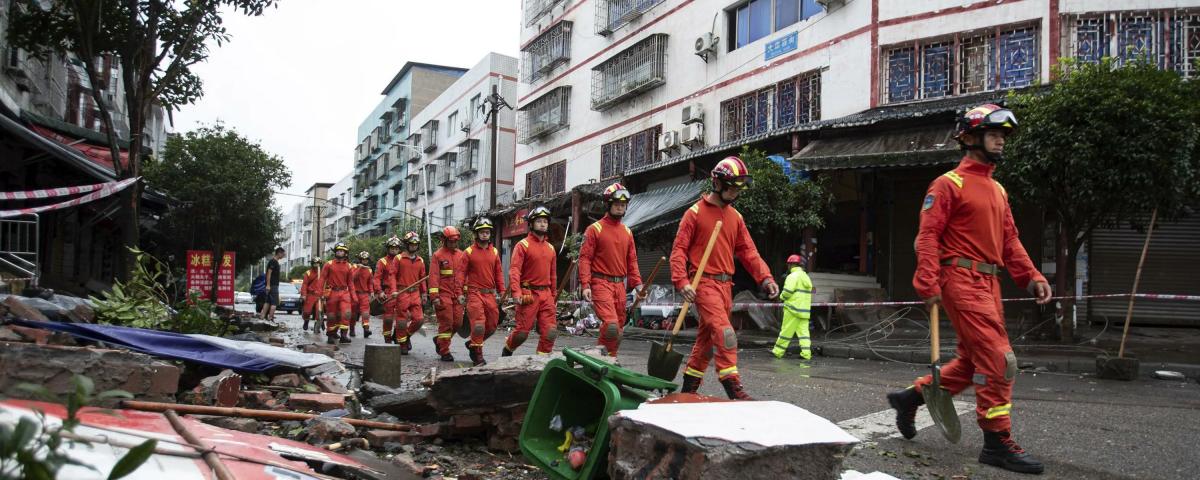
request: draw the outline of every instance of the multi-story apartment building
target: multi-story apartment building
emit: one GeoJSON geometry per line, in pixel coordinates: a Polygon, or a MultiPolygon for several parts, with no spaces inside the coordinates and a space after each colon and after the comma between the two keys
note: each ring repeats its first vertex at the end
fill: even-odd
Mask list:
{"type": "MultiPolygon", "coordinates": [[[[281,263],[281,269],[286,272],[298,265],[305,265],[309,260],[308,250],[304,244],[305,240],[302,231],[305,202],[297,202],[282,213],[280,221],[282,229],[282,238],[278,245],[285,249],[285,256],[281,263]]],[[[264,266],[269,254],[255,264],[260,267],[264,266]]]]}
{"type": "MultiPolygon", "coordinates": [[[[1093,62],[1106,55],[1123,60],[1144,55],[1161,67],[1192,77],[1200,50],[1200,2],[1191,0],[926,0],[524,0],[518,107],[521,143],[517,150],[515,190],[526,199],[539,198],[561,206],[566,192],[592,193],[619,179],[636,193],[628,219],[639,238],[668,237],[682,209],[694,201],[711,165],[747,145],[765,152],[782,165],[826,182],[836,201],[823,229],[811,231],[771,255],[800,250],[815,252],[815,269],[853,274],[867,287],[881,288],[894,299],[914,298],[910,280],[916,262],[911,246],[919,204],[926,185],[960,158],[952,133],[955,116],[980,103],[1003,102],[1007,92],[1050,84],[1060,57],[1093,62]],[[643,237],[648,230],[667,231],[666,235],[643,237]],[[654,205],[651,212],[636,212],[645,205],[654,205]]],[[[1016,212],[1023,237],[1037,256],[1044,240],[1040,212],[1030,208],[1016,212]]],[[[573,194],[570,208],[555,213],[573,219],[573,230],[586,225],[585,203],[573,194]]],[[[646,264],[670,246],[646,242],[646,264]]]]}
{"type": "Polygon", "coordinates": [[[494,89],[508,105],[515,105],[517,90],[517,59],[491,52],[445,90],[422,111],[412,116],[413,131],[402,145],[397,145],[399,161],[409,165],[404,187],[400,190],[409,211],[428,210],[434,228],[455,224],[492,208],[491,179],[495,176],[497,205],[511,202],[513,168],[517,135],[514,110],[502,107],[494,120],[486,118],[490,104],[487,100],[494,89]],[[492,121],[496,122],[496,174],[492,174],[490,161],[493,149],[491,131],[492,121]]]}
{"type": "Polygon", "coordinates": [[[323,212],[324,218],[323,234],[325,245],[329,246],[348,237],[353,234],[353,207],[351,206],[354,177],[353,173],[349,173],[340,180],[332,185],[328,190],[326,207],[323,212]]]}
{"type": "Polygon", "coordinates": [[[410,216],[409,204],[401,200],[409,173],[409,162],[400,160],[407,150],[394,144],[409,142],[419,125],[413,126],[410,120],[422,111],[453,83],[465,73],[466,69],[414,62],[407,62],[381,92],[384,97],[359,125],[353,163],[355,179],[352,188],[352,203],[354,210],[354,229],[357,234],[381,235],[394,229],[400,220],[410,216]]]}

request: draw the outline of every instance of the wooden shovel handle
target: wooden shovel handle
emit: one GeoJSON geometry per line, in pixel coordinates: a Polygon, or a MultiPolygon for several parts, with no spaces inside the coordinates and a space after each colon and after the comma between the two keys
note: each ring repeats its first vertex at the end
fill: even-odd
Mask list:
{"type": "Polygon", "coordinates": [[[652,270],[649,276],[642,284],[642,290],[635,298],[632,308],[636,309],[648,294],[649,285],[651,285],[662,264],[666,261],[666,256],[661,256],[652,270]]]}
{"type": "Polygon", "coordinates": [[[931,331],[931,364],[936,365],[940,358],[939,316],[939,308],[937,304],[934,304],[930,313],[931,331]]]}
{"type": "MultiPolygon", "coordinates": [[[[697,270],[693,277],[691,284],[694,288],[699,285],[708,262],[711,253],[723,224],[723,221],[717,221],[715,225],[700,262],[697,270]]],[[[667,350],[669,351],[675,337],[679,332],[685,317],[689,309],[691,303],[685,300],[680,312],[677,317],[671,336],[667,344],[667,350]]]]}

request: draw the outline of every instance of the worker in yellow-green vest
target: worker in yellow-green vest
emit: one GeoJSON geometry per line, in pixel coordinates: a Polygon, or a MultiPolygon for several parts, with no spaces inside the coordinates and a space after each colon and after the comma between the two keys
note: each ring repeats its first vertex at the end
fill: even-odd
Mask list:
{"type": "Polygon", "coordinates": [[[798,336],[798,342],[801,349],[800,358],[807,360],[811,358],[811,343],[809,327],[813,287],[812,281],[802,267],[803,261],[800,255],[793,254],[787,259],[788,273],[781,294],[781,298],[784,302],[784,311],[781,331],[772,352],[776,358],[783,358],[793,336],[798,336]]]}

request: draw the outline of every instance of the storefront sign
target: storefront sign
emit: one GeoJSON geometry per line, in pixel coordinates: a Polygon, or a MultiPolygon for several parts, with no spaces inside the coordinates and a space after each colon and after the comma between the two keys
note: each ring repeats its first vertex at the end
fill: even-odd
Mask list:
{"type": "MultiPolygon", "coordinates": [[[[186,284],[189,292],[193,290],[199,291],[201,299],[208,299],[213,285],[212,267],[213,255],[211,251],[187,250],[186,284]]],[[[236,252],[225,252],[221,261],[216,280],[217,290],[216,304],[230,307],[234,306],[234,276],[236,252]]]]}
{"type": "Polygon", "coordinates": [[[764,60],[770,60],[786,53],[794,51],[798,48],[798,32],[793,32],[780,38],[768,42],[765,46],[764,60]]]}
{"type": "Polygon", "coordinates": [[[530,209],[521,209],[516,211],[511,219],[505,224],[502,232],[503,234],[503,238],[508,238],[527,234],[529,230],[525,217],[530,209]]]}

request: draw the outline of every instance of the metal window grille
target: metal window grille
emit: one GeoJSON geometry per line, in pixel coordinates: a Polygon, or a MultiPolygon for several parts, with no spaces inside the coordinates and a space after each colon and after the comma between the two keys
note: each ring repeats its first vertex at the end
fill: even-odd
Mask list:
{"type": "MultiPolygon", "coordinates": [[[[422,138],[423,136],[422,131],[412,132],[408,138],[407,145],[414,147],[422,146],[422,138]]],[[[415,163],[421,158],[421,153],[411,148],[405,148],[408,152],[408,162],[415,163]]]]}
{"type": "Polygon", "coordinates": [[[551,10],[560,0],[524,0],[524,10],[525,26],[531,26],[537,22],[540,18],[551,10]]]}
{"type": "Polygon", "coordinates": [[[592,109],[599,111],[605,110],[627,99],[665,83],[665,63],[667,34],[654,34],[615,55],[592,70],[592,109]]]}
{"type": "Polygon", "coordinates": [[[544,95],[520,108],[519,143],[528,145],[533,140],[568,127],[569,123],[569,99],[571,90],[571,86],[562,86],[551,90],[544,95]]]}
{"type": "Polygon", "coordinates": [[[564,160],[527,173],[526,180],[526,197],[531,197],[547,196],[564,192],[566,183],[566,161],[564,160]]]}
{"type": "Polygon", "coordinates": [[[523,80],[527,83],[532,83],[544,78],[552,72],[554,68],[569,61],[571,41],[572,21],[560,21],[548,29],[533,40],[522,50],[523,80]]]}
{"type": "Polygon", "coordinates": [[[979,35],[960,38],[958,60],[959,77],[958,94],[964,94],[987,91],[991,89],[992,67],[992,39],[988,34],[979,35]]]}
{"type": "Polygon", "coordinates": [[[917,98],[917,71],[918,67],[915,47],[910,46],[889,49],[886,54],[886,67],[885,72],[887,76],[886,93],[887,102],[897,102],[913,100],[917,98]]]}
{"type": "Polygon", "coordinates": [[[1122,61],[1126,61],[1144,58],[1155,65],[1162,66],[1164,58],[1161,51],[1161,26],[1160,18],[1157,14],[1149,12],[1122,12],[1116,17],[1117,57],[1122,61]]]}
{"type": "Polygon", "coordinates": [[[461,145],[458,153],[459,167],[458,165],[457,175],[462,176],[472,174],[478,171],[479,147],[479,140],[469,140],[461,145]]]}
{"type": "Polygon", "coordinates": [[[1200,13],[1185,13],[1177,16],[1175,20],[1175,26],[1171,29],[1172,37],[1169,48],[1174,52],[1173,64],[1176,70],[1186,77],[1193,78],[1199,76],[1197,62],[1200,62],[1200,13]]]}
{"type": "Polygon", "coordinates": [[[420,176],[417,172],[409,175],[406,181],[407,201],[414,202],[417,200],[421,188],[419,185],[420,176]]]}
{"type": "Polygon", "coordinates": [[[391,163],[391,171],[400,170],[406,161],[403,156],[406,149],[394,144],[390,150],[390,156],[393,160],[391,163]]]}
{"type": "Polygon", "coordinates": [[[661,152],[657,148],[657,141],[662,132],[662,125],[653,127],[602,145],[601,150],[601,179],[605,180],[621,176],[627,169],[638,168],[656,163],[662,160],[661,152]]]}
{"type": "Polygon", "coordinates": [[[441,186],[446,186],[452,184],[455,180],[457,165],[457,153],[450,152],[443,155],[444,168],[442,169],[438,184],[441,186]]]}
{"type": "Polygon", "coordinates": [[[820,119],[820,71],[813,71],[796,76],[759,90],[730,99],[721,103],[721,142],[728,142],[768,132],[775,129],[816,121],[820,119]]]}
{"type": "Polygon", "coordinates": [[[936,98],[946,96],[952,93],[951,66],[953,62],[953,42],[941,42],[923,46],[921,59],[922,63],[921,90],[923,98],[936,98]]]}
{"type": "Polygon", "coordinates": [[[420,137],[421,142],[420,146],[423,151],[428,152],[436,150],[438,145],[437,139],[439,122],[436,120],[430,120],[422,127],[422,131],[420,137]]]}
{"type": "Polygon", "coordinates": [[[1100,59],[1108,55],[1109,37],[1106,28],[1106,22],[1103,17],[1093,17],[1077,18],[1073,25],[1074,31],[1070,38],[1070,46],[1073,57],[1081,62],[1098,63],[1100,59]]]}
{"type": "Polygon", "coordinates": [[[1000,32],[998,43],[998,57],[999,85],[1000,89],[1021,87],[1033,85],[1039,82],[1039,32],[1037,28],[1030,26],[1000,32]]]}
{"type": "Polygon", "coordinates": [[[425,166],[424,174],[426,178],[421,179],[423,189],[428,193],[433,193],[435,190],[435,181],[437,178],[438,167],[436,163],[431,163],[425,166]]]}
{"type": "Polygon", "coordinates": [[[1040,82],[1039,26],[1035,25],[1023,25],[955,35],[956,41],[947,39],[925,40],[911,44],[884,49],[883,70],[885,77],[880,94],[885,103],[890,103],[926,99],[1035,85],[1040,82]]]}
{"type": "Polygon", "coordinates": [[[1094,63],[1107,56],[1115,57],[1120,62],[1143,58],[1160,68],[1172,69],[1187,77],[1196,77],[1196,62],[1200,57],[1200,13],[1194,9],[1165,9],[1153,11],[1137,11],[1119,12],[1106,15],[1082,15],[1067,19],[1066,23],[1072,27],[1066,42],[1070,55],[1079,60],[1094,63]]]}
{"type": "Polygon", "coordinates": [[[377,171],[376,176],[381,180],[388,177],[390,170],[390,155],[385,152],[379,156],[376,162],[377,171]]]}
{"type": "Polygon", "coordinates": [[[596,2],[595,17],[596,34],[606,36],[623,26],[638,18],[655,6],[663,2],[663,0],[601,0],[596,2]]]}
{"type": "Polygon", "coordinates": [[[466,198],[466,217],[473,217],[476,213],[476,196],[471,196],[466,198]]]}

